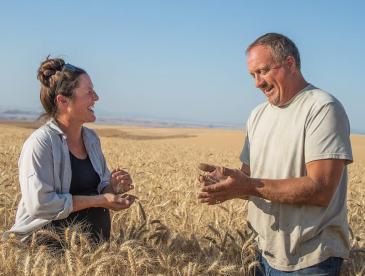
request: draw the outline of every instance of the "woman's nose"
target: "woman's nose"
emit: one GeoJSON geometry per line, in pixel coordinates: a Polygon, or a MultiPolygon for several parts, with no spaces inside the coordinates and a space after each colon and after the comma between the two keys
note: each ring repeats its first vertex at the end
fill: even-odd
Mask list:
{"type": "Polygon", "coordinates": [[[94,92],[93,95],[95,101],[98,101],[99,99],[99,97],[97,93],[95,92],[97,91],[92,91],[94,92]]]}

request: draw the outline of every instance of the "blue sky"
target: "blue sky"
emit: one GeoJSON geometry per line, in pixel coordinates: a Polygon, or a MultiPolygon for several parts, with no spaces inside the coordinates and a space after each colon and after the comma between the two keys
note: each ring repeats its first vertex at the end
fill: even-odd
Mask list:
{"type": "Polygon", "coordinates": [[[365,21],[363,13],[365,6],[364,1],[321,1],[317,0],[287,1],[161,1],[2,1],[0,12],[0,79],[1,107],[42,111],[39,99],[39,83],[36,78],[36,71],[41,61],[48,55],[63,58],[68,62],[86,69],[90,75],[100,98],[96,106],[96,115],[113,114],[123,116],[137,115],[154,118],[175,118],[183,120],[216,123],[231,123],[243,126],[251,110],[266,98],[255,88],[254,83],[247,71],[245,49],[256,37],[268,32],[278,32],[289,36],[297,45],[301,53],[303,73],[307,81],[331,93],[343,103],[348,114],[353,129],[365,131],[365,94],[363,89],[365,54],[365,21]]]}

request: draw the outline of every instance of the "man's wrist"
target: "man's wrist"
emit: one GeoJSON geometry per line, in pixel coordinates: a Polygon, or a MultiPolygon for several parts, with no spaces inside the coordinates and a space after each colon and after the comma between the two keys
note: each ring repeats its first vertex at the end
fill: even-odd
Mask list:
{"type": "Polygon", "coordinates": [[[246,193],[244,193],[248,196],[257,196],[257,189],[256,191],[257,183],[257,179],[256,179],[249,177],[247,179],[247,184],[245,188],[246,188],[246,193]]]}

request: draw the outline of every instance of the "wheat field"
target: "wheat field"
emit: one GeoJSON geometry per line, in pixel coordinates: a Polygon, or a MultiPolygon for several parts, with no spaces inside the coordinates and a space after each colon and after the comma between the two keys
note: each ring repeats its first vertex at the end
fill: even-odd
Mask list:
{"type": "MultiPolygon", "coordinates": [[[[13,238],[6,241],[0,241],[0,275],[252,275],[256,265],[254,235],[245,222],[247,201],[234,200],[214,206],[201,205],[196,198],[199,188],[196,178],[198,174],[197,165],[201,162],[219,164],[236,168],[240,167],[239,156],[244,138],[243,131],[208,129],[181,129],[126,127],[91,125],[98,133],[101,138],[103,150],[110,169],[118,167],[126,168],[133,178],[135,186],[133,193],[139,200],[128,209],[120,212],[111,212],[112,220],[111,241],[95,246],[89,243],[85,235],[77,231],[77,227],[65,229],[62,237],[47,230],[41,230],[33,234],[28,243],[22,243],[13,238]],[[51,251],[43,245],[36,245],[41,236],[62,240],[64,249],[63,253],[51,251]]],[[[343,275],[365,275],[365,137],[352,136],[355,161],[349,168],[348,210],[351,229],[351,252],[350,259],[345,261],[342,271],[343,275]]],[[[31,124],[17,124],[1,123],[0,129],[0,234],[12,226],[20,196],[17,164],[22,144],[36,126],[31,124]]]]}

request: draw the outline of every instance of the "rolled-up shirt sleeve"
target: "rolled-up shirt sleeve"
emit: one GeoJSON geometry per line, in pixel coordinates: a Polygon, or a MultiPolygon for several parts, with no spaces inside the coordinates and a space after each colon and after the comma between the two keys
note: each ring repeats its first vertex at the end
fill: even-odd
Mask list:
{"type": "Polygon", "coordinates": [[[111,174],[109,170],[103,153],[102,152],[101,145],[99,137],[96,136],[97,140],[96,147],[97,145],[97,150],[100,162],[102,173],[101,181],[100,182],[97,188],[99,194],[101,194],[104,188],[108,186],[110,183],[110,178],[111,174]]]}
{"type": "Polygon", "coordinates": [[[103,157],[101,159],[102,163],[103,175],[100,184],[98,186],[98,193],[101,194],[104,188],[108,186],[110,183],[110,175],[111,175],[106,163],[105,159],[103,154],[101,156],[103,157]]]}
{"type": "Polygon", "coordinates": [[[54,160],[52,154],[52,147],[50,141],[43,137],[35,137],[34,139],[30,139],[24,144],[20,159],[19,160],[19,178],[23,201],[26,211],[31,217],[52,220],[58,220],[68,217],[73,208],[72,201],[72,195],[68,193],[63,193],[55,188],[54,171],[53,166],[54,160]]]}

